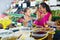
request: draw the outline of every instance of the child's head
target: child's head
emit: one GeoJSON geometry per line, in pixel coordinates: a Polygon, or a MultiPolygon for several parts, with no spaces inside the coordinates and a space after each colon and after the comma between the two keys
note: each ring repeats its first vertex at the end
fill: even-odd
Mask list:
{"type": "Polygon", "coordinates": [[[25,14],[26,12],[30,13],[30,8],[25,8],[24,10],[25,14]]]}
{"type": "Polygon", "coordinates": [[[31,13],[30,8],[25,8],[24,11],[25,14],[30,15],[30,11],[31,13]]]}

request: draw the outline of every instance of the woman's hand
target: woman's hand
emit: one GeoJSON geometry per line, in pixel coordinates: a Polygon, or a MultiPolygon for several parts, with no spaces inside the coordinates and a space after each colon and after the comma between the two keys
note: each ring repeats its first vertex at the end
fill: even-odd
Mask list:
{"type": "Polygon", "coordinates": [[[48,26],[46,23],[45,25],[46,29],[48,26]]]}
{"type": "Polygon", "coordinates": [[[36,24],[31,25],[34,27],[36,27],[36,24]]]}
{"type": "Polygon", "coordinates": [[[45,22],[44,25],[47,29],[48,25],[47,22],[46,24],[45,22]]]}
{"type": "Polygon", "coordinates": [[[49,20],[50,22],[52,19],[52,15],[50,15],[49,20]]]}

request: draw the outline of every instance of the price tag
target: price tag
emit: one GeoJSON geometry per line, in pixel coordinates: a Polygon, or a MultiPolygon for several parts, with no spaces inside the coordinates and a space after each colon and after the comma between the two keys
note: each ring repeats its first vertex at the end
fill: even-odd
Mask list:
{"type": "Polygon", "coordinates": [[[23,3],[23,8],[26,8],[27,6],[27,4],[25,3],[23,3]]]}
{"type": "Polygon", "coordinates": [[[34,1],[35,2],[31,2],[30,6],[35,6],[36,2],[34,1]]]}
{"type": "Polygon", "coordinates": [[[20,0],[18,3],[20,7],[22,3],[22,2],[20,0]]]}

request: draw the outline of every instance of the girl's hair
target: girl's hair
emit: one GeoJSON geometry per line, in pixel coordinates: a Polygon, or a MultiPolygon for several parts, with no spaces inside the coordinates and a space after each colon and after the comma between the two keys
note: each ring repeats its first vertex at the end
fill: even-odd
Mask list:
{"type": "Polygon", "coordinates": [[[44,8],[46,8],[46,11],[51,13],[51,11],[49,5],[48,5],[44,2],[43,1],[40,5],[44,8]]]}
{"type": "Polygon", "coordinates": [[[30,8],[25,8],[24,11],[24,13],[28,11],[27,10],[30,8]]]}

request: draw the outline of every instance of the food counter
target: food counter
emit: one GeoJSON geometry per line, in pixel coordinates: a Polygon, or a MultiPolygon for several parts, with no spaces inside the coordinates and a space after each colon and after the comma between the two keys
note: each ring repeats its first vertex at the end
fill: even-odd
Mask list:
{"type": "MultiPolygon", "coordinates": [[[[2,32],[0,32],[0,35],[1,33],[4,33],[1,35],[6,34],[5,37],[4,36],[0,36],[0,39],[2,39],[2,40],[43,40],[47,38],[48,40],[54,40],[52,39],[52,35],[56,33],[54,31],[53,28],[51,28],[52,29],[52,31],[51,30],[46,32],[46,34],[42,35],[42,34],[39,34],[40,35],[40,38],[39,39],[36,39],[32,36],[32,33],[34,36],[36,36],[36,34],[33,34],[34,31],[36,31],[36,30],[40,30],[40,31],[43,30],[44,32],[45,28],[43,29],[42,28],[32,28],[32,29],[27,27],[17,27],[17,28],[10,28],[8,31],[5,30],[5,31],[3,30],[2,32]],[[7,35],[7,34],[9,34],[7,35]],[[42,37],[42,36],[44,36],[42,37]],[[4,31],[4,32],[3,32],[4,31]]],[[[48,28],[47,30],[49,30],[48,28]]]]}

